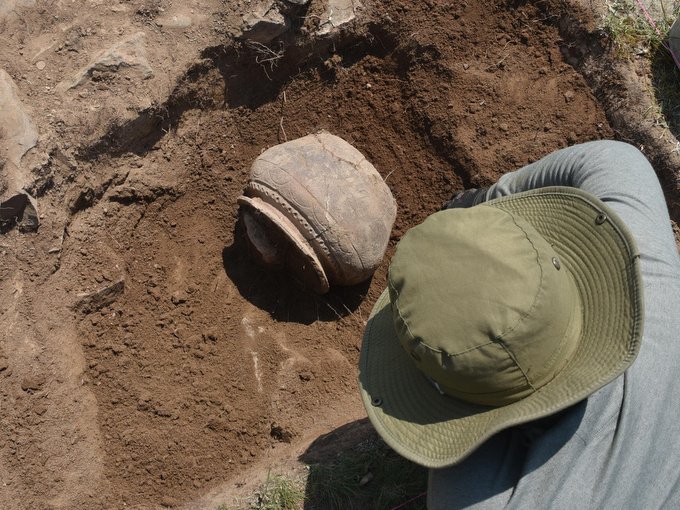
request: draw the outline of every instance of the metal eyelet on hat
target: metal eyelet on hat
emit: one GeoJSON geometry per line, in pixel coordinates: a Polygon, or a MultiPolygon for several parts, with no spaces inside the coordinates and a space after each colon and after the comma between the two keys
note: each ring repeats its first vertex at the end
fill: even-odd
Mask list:
{"type": "Polygon", "coordinates": [[[561,265],[560,261],[558,257],[552,257],[552,263],[554,267],[558,270],[560,270],[561,269],[561,265]]]}
{"type": "Polygon", "coordinates": [[[602,224],[608,219],[606,214],[602,213],[599,213],[596,218],[595,220],[595,224],[597,225],[601,225],[602,224]]]}
{"type": "Polygon", "coordinates": [[[382,404],[382,398],[378,397],[376,397],[372,399],[371,404],[375,407],[380,407],[382,404]]]}

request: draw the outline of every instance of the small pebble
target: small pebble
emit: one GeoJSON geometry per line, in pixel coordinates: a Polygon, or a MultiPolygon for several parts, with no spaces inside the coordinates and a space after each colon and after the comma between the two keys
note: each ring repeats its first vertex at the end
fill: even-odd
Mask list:
{"type": "Polygon", "coordinates": [[[41,61],[43,60],[39,61],[35,64],[37,68],[37,69],[42,70],[46,67],[46,65],[45,61],[41,61]]]}

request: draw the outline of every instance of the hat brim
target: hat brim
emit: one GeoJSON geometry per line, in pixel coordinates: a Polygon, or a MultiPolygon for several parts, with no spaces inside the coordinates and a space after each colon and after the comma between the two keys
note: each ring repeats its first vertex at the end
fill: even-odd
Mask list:
{"type": "Polygon", "coordinates": [[[401,346],[394,328],[388,291],[380,296],[367,323],[360,358],[360,391],[370,420],[387,444],[403,456],[426,467],[439,468],[457,464],[492,435],[506,428],[550,415],[582,400],[614,379],[628,368],[637,355],[642,334],[643,304],[639,257],[634,239],[623,222],[599,199],[577,188],[552,187],[533,190],[501,198],[475,207],[496,207],[521,216],[551,243],[575,281],[582,303],[583,325],[577,348],[568,364],[550,381],[530,395],[514,403],[499,407],[487,407],[471,404],[440,393],[418,369],[401,346]]]}

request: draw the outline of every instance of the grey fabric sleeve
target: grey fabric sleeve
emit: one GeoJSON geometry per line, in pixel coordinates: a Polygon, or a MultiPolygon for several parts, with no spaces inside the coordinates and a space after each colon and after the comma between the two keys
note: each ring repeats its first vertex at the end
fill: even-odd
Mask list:
{"type": "Polygon", "coordinates": [[[484,193],[487,200],[531,189],[554,185],[578,187],[598,197],[614,210],[628,226],[637,242],[640,253],[645,298],[645,323],[640,355],[626,373],[582,402],[562,412],[548,424],[538,422],[502,432],[491,439],[461,463],[449,468],[429,471],[428,506],[431,510],[465,508],[487,509],[504,508],[680,508],[680,398],[680,340],[680,260],[661,188],[654,171],[644,156],[632,145],[611,141],[599,141],[579,145],[555,152],[537,162],[504,176],[484,193]]]}
{"type": "Polygon", "coordinates": [[[665,241],[665,250],[674,250],[675,246],[666,206],[660,185],[653,169],[645,157],[635,147],[621,142],[609,141],[597,141],[578,145],[552,153],[544,158],[517,171],[505,175],[487,191],[486,200],[537,188],[556,185],[578,187],[596,196],[613,208],[638,237],[638,242],[665,241]],[[645,235],[646,228],[655,231],[654,239],[645,235]]]}

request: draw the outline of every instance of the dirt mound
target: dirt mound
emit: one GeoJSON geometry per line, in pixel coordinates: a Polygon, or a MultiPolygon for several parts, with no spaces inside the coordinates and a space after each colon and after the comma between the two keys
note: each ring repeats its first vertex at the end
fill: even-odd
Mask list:
{"type": "Polygon", "coordinates": [[[232,43],[209,47],[179,81],[167,102],[148,108],[82,149],[74,162],[55,157],[35,178],[34,191],[41,201],[65,212],[66,222],[45,216],[39,235],[7,234],[2,240],[0,320],[7,332],[0,343],[0,389],[3,407],[0,474],[7,488],[2,507],[92,508],[176,506],[196,499],[291,443],[307,441],[363,415],[356,382],[361,335],[373,303],[384,287],[387,261],[402,233],[435,211],[458,189],[490,185],[501,175],[566,145],[615,135],[584,77],[565,61],[559,27],[561,2],[416,2],[393,0],[372,5],[369,19],[331,39],[287,39],[285,52],[267,61],[258,48],[232,43]],[[266,147],[322,129],[338,135],[357,147],[380,172],[397,200],[398,214],[385,261],[370,282],[317,298],[299,291],[282,275],[264,272],[250,260],[243,246],[236,201],[247,182],[250,164],[266,147]]]}

